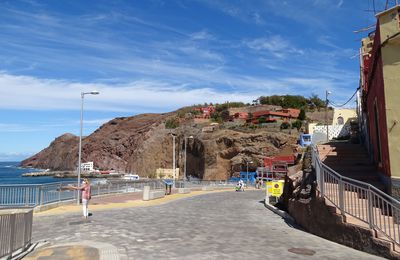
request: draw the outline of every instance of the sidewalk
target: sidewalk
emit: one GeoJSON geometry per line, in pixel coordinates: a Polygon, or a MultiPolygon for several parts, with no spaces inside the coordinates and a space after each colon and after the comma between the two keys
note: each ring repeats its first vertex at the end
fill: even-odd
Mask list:
{"type": "Polygon", "coordinates": [[[334,243],[296,229],[289,225],[280,217],[265,208],[262,201],[265,197],[265,190],[249,190],[242,192],[192,192],[204,195],[183,199],[178,199],[189,195],[176,194],[168,197],[178,196],[176,201],[152,207],[135,207],[98,211],[86,221],[82,220],[81,211],[56,215],[34,215],[33,242],[48,241],[46,245],[29,254],[25,259],[58,259],[117,259],[121,260],[136,259],[271,259],[278,257],[284,259],[311,257],[299,255],[304,252],[312,254],[314,259],[377,259],[379,258],[334,243]],[[232,230],[236,230],[238,226],[246,226],[246,232],[242,232],[240,236],[232,235],[232,230]],[[254,248],[263,248],[266,250],[254,250],[254,248]]]}
{"type": "MultiPolygon", "coordinates": [[[[94,212],[102,210],[122,208],[135,207],[142,207],[158,205],[170,202],[171,201],[195,196],[203,194],[210,193],[229,191],[235,191],[229,188],[225,188],[223,189],[217,189],[213,191],[192,190],[192,192],[187,194],[177,194],[177,190],[173,190],[172,195],[167,195],[163,198],[147,201],[143,201],[142,198],[143,197],[142,193],[128,193],[111,195],[109,196],[93,197],[89,204],[89,211],[94,212]]],[[[34,214],[35,217],[68,213],[79,212],[83,211],[81,205],[76,205],[76,202],[71,202],[71,204],[61,206],[51,209],[35,213],[34,214]]]]}
{"type": "MultiPolygon", "coordinates": [[[[42,246],[29,253],[24,259],[32,260],[47,259],[59,259],[63,260],[82,259],[94,260],[101,259],[108,259],[115,260],[120,259],[118,251],[113,245],[109,244],[83,240],[78,243],[62,243],[49,241],[42,246]]],[[[224,192],[227,191],[235,191],[232,189],[228,188],[211,191],[193,190],[188,194],[177,194],[177,190],[173,190],[173,194],[167,195],[163,198],[149,201],[142,201],[142,193],[119,194],[92,198],[89,205],[89,211],[93,212],[111,209],[116,209],[134,207],[146,207],[164,204],[175,200],[192,197],[204,194],[224,192]]],[[[33,214],[35,219],[39,219],[43,216],[60,215],[74,213],[80,213],[82,210],[81,206],[73,202],[70,204],[66,205],[33,214]]],[[[86,226],[91,224],[90,217],[88,221],[83,219],[73,223],[86,226]]]]}

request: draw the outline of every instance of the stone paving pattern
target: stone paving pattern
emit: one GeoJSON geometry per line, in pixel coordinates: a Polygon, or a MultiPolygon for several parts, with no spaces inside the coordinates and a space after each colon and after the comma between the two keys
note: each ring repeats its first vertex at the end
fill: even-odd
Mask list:
{"type": "MultiPolygon", "coordinates": [[[[318,237],[300,230],[294,227],[279,216],[266,209],[263,203],[265,194],[263,190],[239,192],[215,192],[177,200],[173,200],[163,204],[146,207],[136,206],[94,211],[93,216],[86,222],[82,220],[80,212],[74,211],[51,215],[42,214],[35,214],[33,230],[33,242],[41,240],[47,240],[54,246],[62,247],[65,243],[83,245],[85,241],[89,241],[93,244],[108,244],[116,249],[119,259],[380,259],[378,257],[361,252],[318,237]]],[[[33,256],[40,251],[35,251],[29,255],[30,259],[58,259],[49,257],[40,258],[33,256]]],[[[72,257],[68,259],[79,259],[72,257]]]]}

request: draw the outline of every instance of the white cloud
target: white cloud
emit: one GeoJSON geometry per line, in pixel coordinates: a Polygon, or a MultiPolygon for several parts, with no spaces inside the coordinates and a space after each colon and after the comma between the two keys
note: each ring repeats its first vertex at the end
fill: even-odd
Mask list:
{"type": "Polygon", "coordinates": [[[223,102],[227,100],[227,96],[231,96],[232,100],[251,100],[253,95],[234,92],[217,91],[207,87],[199,88],[186,87],[184,84],[176,84],[154,81],[145,81],[145,80],[116,85],[111,85],[95,83],[80,83],[57,80],[41,79],[25,76],[15,76],[2,73],[0,76],[0,108],[9,109],[29,109],[46,110],[50,109],[71,110],[76,110],[80,109],[80,92],[85,91],[90,91],[94,89],[100,91],[100,95],[94,96],[85,96],[85,109],[108,111],[134,111],[138,108],[147,108],[152,111],[156,110],[161,112],[167,108],[176,108],[181,106],[212,101],[215,102],[223,102]]]}
{"type": "MultiPolygon", "coordinates": [[[[291,93],[308,95],[311,90],[316,93],[323,88],[335,89],[337,80],[334,75],[307,77],[283,77],[276,79],[272,79],[241,75],[226,74],[222,72],[209,79],[210,84],[224,84],[224,88],[214,89],[205,85],[199,87],[189,82],[175,83],[171,81],[143,80],[138,80],[125,83],[114,84],[98,83],[81,83],[58,80],[41,79],[27,76],[17,76],[1,73],[0,78],[0,109],[12,109],[17,110],[21,109],[40,110],[80,110],[80,92],[85,91],[98,90],[100,95],[93,96],[89,95],[85,96],[85,110],[128,112],[133,114],[137,111],[156,112],[165,112],[189,105],[207,102],[222,103],[227,100],[248,102],[261,95],[284,94],[291,93]]],[[[9,125],[8,128],[17,131],[33,131],[17,125],[9,125]]],[[[108,119],[97,119],[93,124],[106,122],[108,119]]]]}
{"type": "Polygon", "coordinates": [[[206,30],[203,30],[193,33],[190,35],[192,40],[207,40],[214,39],[214,36],[211,34],[206,30]]]}
{"type": "MultiPolygon", "coordinates": [[[[101,125],[108,122],[109,121],[113,119],[114,118],[103,118],[101,119],[97,119],[87,120],[83,120],[83,124],[86,125],[101,125]]],[[[77,121],[76,123],[79,123],[80,121],[79,122],[77,121]]]]}
{"type": "Polygon", "coordinates": [[[9,162],[20,161],[29,157],[33,155],[34,153],[35,152],[28,153],[22,152],[24,153],[18,152],[11,152],[3,153],[5,152],[0,152],[0,162],[9,162]]]}
{"type": "Polygon", "coordinates": [[[11,132],[9,133],[22,132],[34,132],[38,130],[36,128],[29,125],[13,124],[4,123],[0,123],[0,133],[4,133],[11,132]]]}
{"type": "Polygon", "coordinates": [[[293,46],[290,42],[279,35],[273,35],[275,36],[259,38],[245,41],[245,44],[250,48],[259,51],[267,51],[273,55],[280,58],[284,58],[287,54],[292,54],[294,53],[299,54],[303,54],[303,51],[298,49],[293,46]]]}

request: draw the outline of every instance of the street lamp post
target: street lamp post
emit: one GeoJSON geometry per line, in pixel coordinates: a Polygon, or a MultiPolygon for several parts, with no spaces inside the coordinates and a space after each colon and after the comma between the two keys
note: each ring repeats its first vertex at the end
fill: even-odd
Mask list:
{"type": "Polygon", "coordinates": [[[171,134],[173,138],[173,188],[175,188],[175,184],[176,172],[176,165],[175,150],[175,142],[176,136],[175,134],[171,134]]]}
{"type": "Polygon", "coordinates": [[[190,137],[185,137],[185,147],[184,162],[184,172],[183,181],[185,182],[187,175],[186,177],[187,161],[187,139],[193,139],[193,136],[188,136],[190,137]]]}
{"type": "MultiPolygon", "coordinates": [[[[97,91],[92,91],[90,92],[81,92],[81,104],[80,123],[80,131],[78,157],[78,187],[80,186],[81,168],[81,156],[82,144],[83,126],[83,112],[84,96],[88,94],[93,95],[97,95],[100,93],[97,91]]],[[[77,205],[79,205],[80,201],[80,193],[78,190],[77,195],[77,205]]]]}
{"type": "Polygon", "coordinates": [[[249,186],[249,174],[248,166],[249,162],[250,164],[254,162],[252,161],[250,161],[250,162],[246,160],[247,170],[247,184],[246,184],[248,188],[249,186]]]}
{"type": "Polygon", "coordinates": [[[326,131],[327,136],[326,141],[329,142],[329,136],[328,121],[328,95],[332,93],[331,92],[327,90],[326,91],[326,104],[325,115],[326,131]]]}

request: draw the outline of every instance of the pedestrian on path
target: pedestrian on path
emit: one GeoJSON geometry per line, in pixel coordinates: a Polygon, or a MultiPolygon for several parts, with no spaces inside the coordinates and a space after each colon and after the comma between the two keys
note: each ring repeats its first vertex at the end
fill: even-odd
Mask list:
{"type": "Polygon", "coordinates": [[[88,178],[84,178],[86,179],[83,179],[83,185],[79,187],[75,187],[76,190],[81,190],[82,192],[82,197],[83,215],[86,220],[87,219],[89,215],[88,208],[89,201],[91,198],[91,188],[90,183],[88,178]]]}

